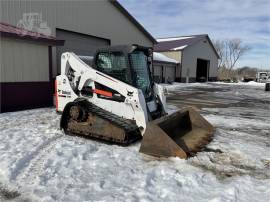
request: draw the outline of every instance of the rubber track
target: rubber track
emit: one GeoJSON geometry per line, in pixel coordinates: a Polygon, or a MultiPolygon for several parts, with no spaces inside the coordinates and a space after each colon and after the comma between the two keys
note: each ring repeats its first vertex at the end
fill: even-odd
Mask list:
{"type": "MultiPolygon", "coordinates": [[[[77,101],[79,102],[74,102],[75,105],[79,105],[87,109],[87,112],[95,115],[107,120],[113,124],[118,126],[123,129],[128,137],[125,140],[121,141],[117,141],[113,139],[109,139],[99,134],[98,137],[95,135],[87,135],[87,137],[92,137],[98,139],[104,140],[107,142],[114,143],[122,145],[127,145],[131,143],[136,141],[142,137],[139,129],[135,122],[125,119],[124,118],[107,111],[89,102],[85,101],[77,101]]],[[[79,132],[75,132],[76,134],[81,135],[81,133],[79,132]]]]}

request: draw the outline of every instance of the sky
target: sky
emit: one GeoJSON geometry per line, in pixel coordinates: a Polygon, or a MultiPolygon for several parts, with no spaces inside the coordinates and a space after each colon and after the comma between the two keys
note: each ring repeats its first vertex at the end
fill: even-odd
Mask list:
{"type": "Polygon", "coordinates": [[[138,21],[141,24],[156,38],[163,37],[181,36],[199,34],[208,34],[211,39],[228,39],[237,38],[242,40],[244,44],[249,46],[252,49],[242,57],[236,65],[237,67],[248,66],[261,68],[270,70],[270,0],[118,0],[138,21]]]}

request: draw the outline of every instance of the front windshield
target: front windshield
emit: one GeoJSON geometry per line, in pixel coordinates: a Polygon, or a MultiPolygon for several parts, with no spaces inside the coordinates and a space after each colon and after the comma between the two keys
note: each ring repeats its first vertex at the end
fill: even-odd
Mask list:
{"type": "Polygon", "coordinates": [[[151,88],[149,74],[148,70],[147,57],[142,51],[134,51],[134,52],[130,54],[130,63],[131,63],[134,75],[135,86],[143,91],[144,95],[148,98],[151,94],[150,90],[151,88]]]}

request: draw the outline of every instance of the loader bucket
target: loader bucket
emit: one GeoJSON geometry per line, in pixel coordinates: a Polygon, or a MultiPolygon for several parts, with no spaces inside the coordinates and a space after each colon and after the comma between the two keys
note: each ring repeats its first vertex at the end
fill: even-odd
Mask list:
{"type": "Polygon", "coordinates": [[[214,131],[214,127],[200,115],[200,114],[190,107],[178,111],[174,113],[160,118],[155,120],[148,123],[143,138],[139,152],[153,156],[160,157],[175,157],[186,158],[193,155],[200,150],[207,144],[211,141],[214,131]]]}

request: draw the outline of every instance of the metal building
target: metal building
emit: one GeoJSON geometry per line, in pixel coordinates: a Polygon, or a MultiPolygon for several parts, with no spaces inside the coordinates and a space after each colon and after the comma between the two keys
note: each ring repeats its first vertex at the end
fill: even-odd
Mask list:
{"type": "MultiPolygon", "coordinates": [[[[71,51],[81,55],[92,55],[97,48],[110,45],[129,44],[136,44],[151,47],[157,42],[116,0],[82,1],[49,1],[19,0],[17,1],[0,1],[1,15],[1,22],[26,30],[41,34],[34,37],[28,35],[28,38],[43,38],[39,36],[52,36],[53,40],[60,39],[65,41],[64,46],[54,46],[50,44],[51,56],[51,60],[48,59],[48,46],[39,43],[35,44],[31,41],[22,41],[21,39],[9,38],[1,36],[1,57],[9,58],[4,61],[1,58],[1,112],[20,109],[31,108],[50,104],[53,97],[53,92],[42,94],[43,88],[40,86],[45,82],[53,80],[60,72],[60,55],[66,51],[71,51]],[[28,82],[28,88],[23,91],[35,91],[38,95],[43,94],[43,98],[38,101],[22,99],[25,94],[21,91],[21,98],[17,96],[13,97],[12,92],[5,88],[12,85],[13,89],[17,90],[28,82]],[[17,103],[8,104],[7,97],[11,100],[15,98],[17,103]],[[27,65],[25,64],[22,70],[19,64],[23,61],[28,61],[27,65]],[[51,80],[47,74],[51,62],[51,80]],[[41,72],[37,73],[35,68],[39,68],[41,72]],[[2,70],[3,69],[8,70],[8,73],[2,70]]],[[[25,35],[24,30],[19,35],[25,35]]]]}
{"type": "Polygon", "coordinates": [[[170,83],[175,81],[176,69],[179,68],[179,62],[164,55],[160,53],[154,52],[153,55],[153,59],[152,74],[155,82],[160,83],[170,83]]]}
{"type": "Polygon", "coordinates": [[[208,35],[198,35],[186,36],[178,37],[164,38],[157,39],[158,43],[154,47],[154,51],[161,53],[166,56],[173,59],[177,60],[179,63],[176,70],[175,75],[175,81],[184,82],[195,82],[216,81],[218,72],[218,62],[219,56],[212,43],[208,35]]]}

